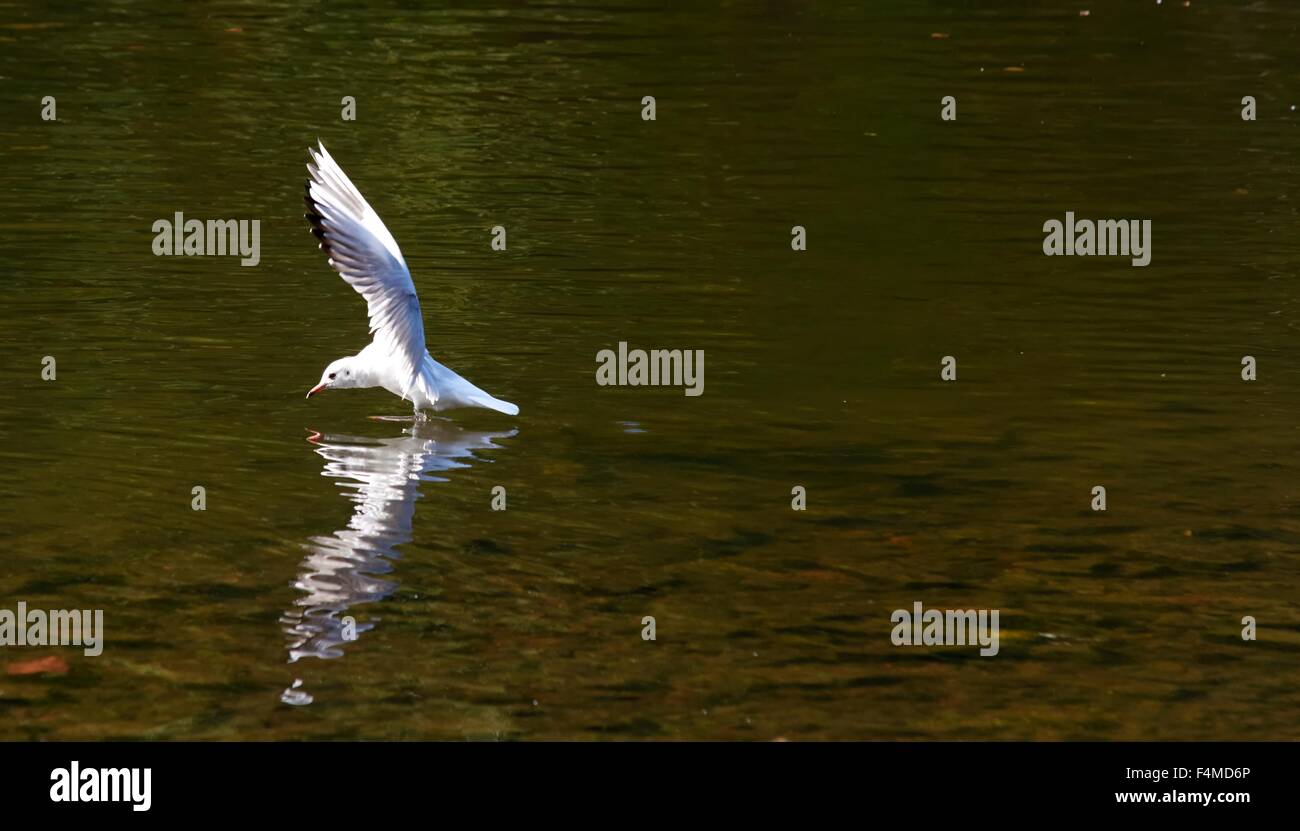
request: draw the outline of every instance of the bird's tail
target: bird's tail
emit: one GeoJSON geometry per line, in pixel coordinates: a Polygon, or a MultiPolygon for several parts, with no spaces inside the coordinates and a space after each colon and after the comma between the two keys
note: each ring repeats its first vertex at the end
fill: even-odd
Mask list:
{"type": "Polygon", "coordinates": [[[494,410],[512,416],[519,414],[519,407],[513,403],[498,399],[486,393],[471,398],[470,402],[476,406],[494,410]]]}
{"type": "Polygon", "coordinates": [[[519,414],[519,407],[512,403],[494,397],[450,369],[440,364],[431,358],[426,358],[431,372],[431,379],[437,391],[438,409],[452,409],[458,407],[481,407],[513,416],[519,414]]]}

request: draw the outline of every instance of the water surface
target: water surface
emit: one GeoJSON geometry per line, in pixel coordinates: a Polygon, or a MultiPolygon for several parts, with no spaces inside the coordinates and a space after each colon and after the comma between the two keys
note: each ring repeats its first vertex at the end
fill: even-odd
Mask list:
{"type": "Polygon", "coordinates": [[[148,7],[0,4],[0,536],[0,606],[105,609],[106,650],[95,659],[70,648],[0,652],[0,737],[9,739],[566,738],[1295,738],[1300,670],[1300,364],[1293,360],[1298,316],[1296,9],[1288,4],[1124,3],[1004,3],[530,4],[344,8],[257,2],[148,7]],[[367,418],[408,412],[381,390],[302,397],[326,364],[365,345],[363,303],[326,265],[300,214],[307,145],[321,138],[387,222],[414,273],[433,355],[523,411],[517,418],[466,410],[423,426],[367,418]],[[892,647],[889,613],[919,600],[928,607],[1001,609],[1001,654],[892,647]],[[1042,256],[1042,223],[1070,209],[1082,217],[1152,219],[1153,262],[1042,256]],[[706,351],[705,392],[595,386],[595,353],[618,344],[706,351]],[[235,258],[153,256],[151,224],[179,210],[190,217],[261,219],[261,264],[242,269],[235,258]],[[51,653],[65,659],[67,673],[11,675],[15,664],[51,653]],[[808,251],[790,251],[791,226],[808,228],[808,251]],[[939,121],[943,95],[958,98],[958,121],[939,121]],[[958,381],[939,381],[939,360],[957,357],[958,381]],[[1259,381],[1240,380],[1241,356],[1258,359],[1259,381]],[[58,122],[39,120],[42,96],[56,96],[58,122]],[[1242,95],[1257,97],[1259,120],[1241,121],[1242,95]],[[1240,640],[1242,616],[1258,618],[1259,640],[1240,640]],[[509,229],[506,252],[488,247],[494,225],[509,229]],[[1108,511],[1089,509],[1093,486],[1107,487],[1108,511]],[[808,511],[789,509],[794,485],[807,487],[808,511]],[[357,98],[357,121],[339,119],[342,96],[357,98]],[[641,121],[642,96],[657,96],[657,120],[641,121]],[[57,381],[40,380],[45,355],[57,358],[57,381]],[[194,486],[207,488],[207,510],[190,510],[194,486]],[[645,615],[657,618],[657,641],[641,640],[645,615]],[[491,510],[495,486],[507,489],[507,511],[491,510]]]}

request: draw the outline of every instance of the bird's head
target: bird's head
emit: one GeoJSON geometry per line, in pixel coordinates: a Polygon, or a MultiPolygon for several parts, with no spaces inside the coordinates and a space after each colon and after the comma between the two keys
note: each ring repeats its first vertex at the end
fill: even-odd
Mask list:
{"type": "Polygon", "coordinates": [[[307,398],[327,389],[338,389],[355,388],[361,385],[359,369],[355,360],[355,356],[338,359],[328,365],[324,371],[318,384],[308,391],[307,398]]]}

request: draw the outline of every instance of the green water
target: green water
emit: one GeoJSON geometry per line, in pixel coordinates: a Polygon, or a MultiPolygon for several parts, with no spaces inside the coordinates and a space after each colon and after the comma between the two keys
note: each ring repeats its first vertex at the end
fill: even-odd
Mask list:
{"type": "Polygon", "coordinates": [[[1300,8],[1285,3],[1090,3],[572,3],[342,8],[336,4],[0,4],[0,607],[104,609],[105,651],[92,659],[73,647],[0,647],[0,739],[566,738],[1271,738],[1300,736],[1300,414],[1297,51],[1300,8]],[[366,344],[364,304],[327,266],[301,216],[306,146],[322,138],[400,242],[422,300],[431,354],[523,411],[518,417],[464,410],[420,427],[366,417],[408,413],[382,389],[302,397],[328,363],[366,344]],[[1042,255],[1042,222],[1071,210],[1081,217],[1152,219],[1152,262],[1042,255]],[[892,646],[890,611],[925,607],[1000,609],[1001,652],[892,646]],[[705,390],[596,386],[595,354],[617,344],[705,351],[705,390]],[[261,259],[153,256],[151,224],[178,211],[195,218],[260,219],[261,259]],[[66,661],[67,672],[16,674],[46,655],[66,661]],[[1241,356],[1258,359],[1258,381],[1241,380],[1241,356]],[[957,98],[957,121],[939,120],[942,96],[957,98]],[[807,228],[807,251],[791,251],[791,226],[807,228]],[[942,357],[957,358],[957,381],[939,380],[942,357]],[[1242,96],[1258,99],[1257,121],[1240,119],[1242,96]],[[494,225],[508,228],[507,251],[489,247],[494,225]],[[1258,619],[1258,640],[1241,640],[1244,615],[1258,619]],[[356,97],[356,121],[339,118],[343,95],[356,97]],[[791,510],[793,486],[807,488],[807,511],[791,510]],[[1107,511],[1089,508],[1095,485],[1107,488],[1107,511]],[[39,117],[45,95],[57,99],[57,122],[39,117]],[[644,95],[656,96],[657,120],[641,120],[644,95]],[[41,380],[43,357],[56,358],[57,379],[41,380]],[[192,511],[193,487],[206,488],[206,511],[192,511]],[[656,617],[656,641],[641,639],[645,615],[656,617]],[[506,488],[507,510],[491,510],[494,487],[506,488]]]}

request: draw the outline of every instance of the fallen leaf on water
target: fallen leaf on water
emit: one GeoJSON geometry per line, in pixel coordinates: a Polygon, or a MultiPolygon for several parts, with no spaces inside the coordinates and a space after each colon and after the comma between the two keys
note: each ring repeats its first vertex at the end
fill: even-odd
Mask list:
{"type": "Polygon", "coordinates": [[[1010,66],[1008,67],[1004,67],[1004,72],[1009,72],[1014,73],[1025,72],[1024,67],[1014,66],[1010,66]]]}
{"type": "Polygon", "coordinates": [[[933,39],[946,39],[950,37],[950,33],[938,32],[934,32],[929,36],[933,39]]]}
{"type": "Polygon", "coordinates": [[[46,657],[25,661],[14,662],[7,665],[6,672],[10,675],[28,675],[44,673],[65,673],[69,671],[69,665],[65,660],[57,656],[46,656],[46,657]]]}

